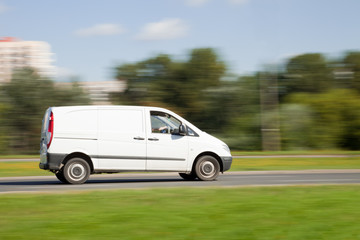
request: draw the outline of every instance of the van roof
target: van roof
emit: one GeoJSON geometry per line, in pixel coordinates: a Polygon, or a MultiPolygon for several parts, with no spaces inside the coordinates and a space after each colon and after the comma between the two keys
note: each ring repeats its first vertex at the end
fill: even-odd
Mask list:
{"type": "Polygon", "coordinates": [[[140,106],[122,105],[82,105],[78,106],[58,106],[50,107],[49,109],[56,112],[57,110],[62,111],[68,111],[85,110],[89,110],[108,109],[149,109],[157,111],[163,111],[172,113],[177,114],[172,111],[164,108],[159,107],[145,106],[140,106]]]}
{"type": "Polygon", "coordinates": [[[121,105],[81,105],[79,106],[66,106],[50,107],[51,112],[52,111],[57,112],[57,110],[62,111],[70,111],[83,110],[88,109],[86,110],[106,109],[150,109],[156,111],[162,111],[170,113],[172,115],[185,121],[185,123],[191,127],[194,131],[201,132],[201,130],[191,123],[177,114],[170,110],[163,108],[159,107],[145,106],[141,106],[121,105]]]}
{"type": "Polygon", "coordinates": [[[78,106],[55,106],[51,107],[52,109],[57,108],[67,108],[72,109],[70,108],[87,109],[106,109],[113,108],[111,109],[118,108],[130,108],[134,109],[138,108],[149,109],[147,108],[156,109],[162,109],[166,110],[165,108],[148,106],[141,106],[123,105],[80,105],[78,106]]]}

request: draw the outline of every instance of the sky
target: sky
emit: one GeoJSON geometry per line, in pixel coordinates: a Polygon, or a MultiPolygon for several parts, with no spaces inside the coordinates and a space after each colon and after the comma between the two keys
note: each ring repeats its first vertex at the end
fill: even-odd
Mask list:
{"type": "Polygon", "coordinates": [[[185,60],[193,48],[215,48],[221,59],[227,64],[229,73],[240,75],[250,74],[272,64],[280,64],[290,57],[306,53],[322,53],[329,57],[340,56],[347,51],[360,51],[360,12],[360,0],[95,0],[0,0],[0,37],[10,36],[29,41],[44,41],[50,43],[55,66],[58,74],[57,81],[68,81],[75,78],[80,81],[102,81],[113,80],[115,73],[114,68],[121,64],[142,61],[160,54],[168,54],[177,60],[185,60]]]}

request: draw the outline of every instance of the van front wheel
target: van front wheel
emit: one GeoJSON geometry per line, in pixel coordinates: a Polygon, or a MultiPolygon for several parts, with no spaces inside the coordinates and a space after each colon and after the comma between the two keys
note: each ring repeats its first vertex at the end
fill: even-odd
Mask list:
{"type": "Polygon", "coordinates": [[[214,157],[205,155],[207,156],[203,156],[196,162],[195,169],[196,174],[199,179],[205,181],[210,181],[216,179],[219,174],[220,170],[220,165],[219,163],[214,157]]]}
{"type": "Polygon", "coordinates": [[[88,163],[84,160],[80,158],[73,158],[67,162],[64,168],[64,177],[66,181],[72,184],[81,184],[85,182],[86,182],[89,177],[90,173],[90,168],[88,163]]]}

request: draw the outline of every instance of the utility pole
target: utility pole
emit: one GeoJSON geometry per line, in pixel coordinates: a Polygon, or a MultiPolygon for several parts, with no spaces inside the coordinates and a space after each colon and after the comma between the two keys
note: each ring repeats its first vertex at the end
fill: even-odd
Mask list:
{"type": "Polygon", "coordinates": [[[277,72],[263,72],[259,74],[259,88],[260,98],[261,120],[262,149],[264,151],[281,151],[280,133],[279,120],[279,102],[278,93],[277,72]]]}

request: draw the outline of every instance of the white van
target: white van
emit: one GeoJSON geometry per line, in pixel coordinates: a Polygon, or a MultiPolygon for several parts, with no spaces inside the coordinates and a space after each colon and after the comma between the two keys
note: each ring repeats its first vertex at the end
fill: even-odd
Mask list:
{"type": "Polygon", "coordinates": [[[101,173],[109,173],[129,171],[169,171],[178,172],[180,176],[186,180],[214,180],[220,172],[229,171],[232,161],[232,157],[228,146],[220,140],[202,131],[178,115],[166,109],[154,107],[126,106],[73,106],[69,107],[51,107],[46,110],[42,125],[40,149],[40,168],[53,172],[60,181],[66,183],[79,184],[83,183],[88,179],[90,174],[101,173]]]}

